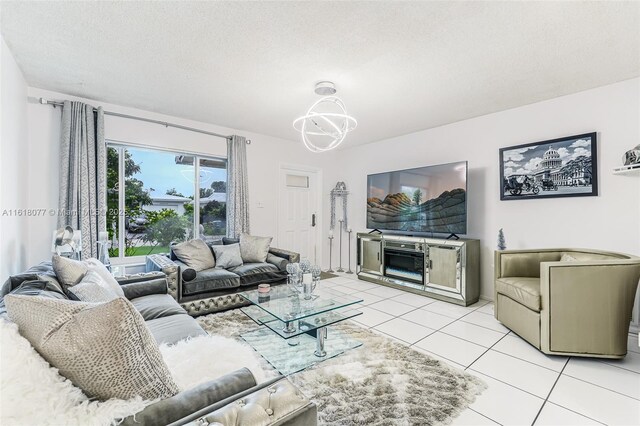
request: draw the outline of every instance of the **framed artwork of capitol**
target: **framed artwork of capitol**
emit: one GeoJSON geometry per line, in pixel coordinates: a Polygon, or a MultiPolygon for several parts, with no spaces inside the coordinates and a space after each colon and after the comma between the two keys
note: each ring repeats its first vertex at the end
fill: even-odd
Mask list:
{"type": "Polygon", "coordinates": [[[501,200],[512,200],[561,197],[598,196],[597,173],[597,133],[589,133],[504,148],[500,149],[500,193],[501,200]]]}

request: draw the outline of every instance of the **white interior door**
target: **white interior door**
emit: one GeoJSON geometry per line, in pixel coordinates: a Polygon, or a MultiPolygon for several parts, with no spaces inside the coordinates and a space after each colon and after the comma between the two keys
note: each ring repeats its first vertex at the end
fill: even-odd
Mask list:
{"type": "Polygon", "coordinates": [[[300,253],[302,258],[308,258],[313,264],[319,264],[320,256],[318,244],[319,214],[319,207],[318,172],[282,166],[280,171],[278,229],[278,247],[300,253]]]}

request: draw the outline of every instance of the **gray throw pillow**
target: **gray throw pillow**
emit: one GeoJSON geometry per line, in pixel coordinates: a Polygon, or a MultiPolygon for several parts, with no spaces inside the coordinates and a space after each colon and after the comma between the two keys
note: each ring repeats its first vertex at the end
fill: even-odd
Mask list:
{"type": "Polygon", "coordinates": [[[88,267],[84,262],[71,259],[54,254],[52,258],[52,266],[59,281],[65,289],[80,282],[81,280],[88,271],[88,267]]]}
{"type": "Polygon", "coordinates": [[[222,268],[227,269],[238,266],[242,266],[243,262],[240,251],[240,244],[229,244],[231,245],[215,246],[211,246],[214,251],[216,259],[216,268],[222,268]]]}
{"type": "Polygon", "coordinates": [[[87,265],[88,271],[94,271],[103,279],[106,284],[116,295],[120,297],[124,297],[124,292],[120,285],[111,272],[107,269],[105,265],[98,260],[94,258],[90,258],[82,262],[87,265]]]}
{"type": "Polygon", "coordinates": [[[67,258],[54,254],[52,258],[52,266],[56,275],[64,290],[68,292],[69,288],[79,283],[89,271],[94,271],[101,276],[105,283],[120,297],[124,297],[124,293],[116,279],[113,276],[100,261],[94,258],[90,258],[83,261],[79,261],[67,258]]]}
{"type": "Polygon", "coordinates": [[[197,272],[216,267],[216,261],[208,245],[203,241],[199,239],[196,239],[173,245],[171,248],[175,256],[182,262],[197,272]]]}
{"type": "Polygon", "coordinates": [[[98,303],[105,303],[120,297],[119,295],[114,292],[99,274],[95,271],[89,271],[78,284],[68,288],[68,292],[76,296],[77,299],[83,302],[98,303]]]}
{"type": "Polygon", "coordinates": [[[270,245],[273,237],[262,237],[254,236],[244,233],[240,235],[239,241],[241,256],[244,263],[261,263],[265,262],[269,253],[270,245]]]}
{"type": "Polygon", "coordinates": [[[54,299],[37,296],[10,295],[5,297],[8,315],[19,327],[19,331],[51,366],[58,369],[61,374],[91,397],[106,400],[111,398],[128,399],[139,396],[146,400],[170,398],[179,391],[162,357],[155,340],[140,314],[128,300],[119,297],[108,303],[97,304],[54,299]]]}

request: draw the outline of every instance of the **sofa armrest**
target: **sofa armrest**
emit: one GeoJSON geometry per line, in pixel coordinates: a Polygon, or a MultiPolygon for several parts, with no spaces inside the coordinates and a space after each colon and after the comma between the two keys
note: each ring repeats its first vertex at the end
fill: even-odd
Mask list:
{"type": "Polygon", "coordinates": [[[289,260],[269,253],[267,257],[266,262],[274,265],[281,271],[286,271],[286,266],[290,263],[289,260]]]}
{"type": "Polygon", "coordinates": [[[239,394],[245,390],[253,388],[256,384],[253,374],[246,368],[242,368],[231,373],[179,393],[172,397],[161,400],[148,406],[144,410],[126,418],[121,424],[125,426],[158,424],[167,425],[190,415],[216,403],[239,394]]]}
{"type": "Polygon", "coordinates": [[[167,294],[168,290],[166,277],[163,275],[162,277],[150,279],[145,281],[136,282],[125,284],[121,284],[121,287],[124,292],[125,297],[130,300],[144,296],[155,294],[167,294]]]}
{"type": "Polygon", "coordinates": [[[166,275],[168,287],[168,292],[176,301],[180,302],[182,292],[181,289],[182,284],[180,276],[180,266],[166,256],[167,255],[156,254],[147,256],[146,261],[146,272],[155,271],[159,271],[166,275]]]}
{"type": "Polygon", "coordinates": [[[121,286],[133,283],[139,283],[157,279],[166,279],[166,277],[163,273],[152,271],[154,272],[150,272],[131,274],[114,277],[121,286]]]}
{"type": "Polygon", "coordinates": [[[291,263],[296,263],[300,261],[300,254],[298,253],[286,250],[273,247],[269,248],[269,253],[273,255],[287,260],[291,263]]]}
{"type": "Polygon", "coordinates": [[[228,426],[239,425],[265,426],[272,425],[303,426],[317,426],[317,406],[305,397],[293,384],[283,377],[278,377],[226,400],[218,402],[207,409],[174,423],[168,426],[179,426],[187,424],[191,426],[212,425],[223,425],[228,426]]]}
{"type": "Polygon", "coordinates": [[[179,260],[172,260],[179,268],[180,273],[179,274],[181,283],[192,281],[196,278],[197,274],[195,270],[179,260]]]}
{"type": "Polygon", "coordinates": [[[613,259],[609,260],[550,262],[542,262],[540,288],[541,294],[541,347],[543,351],[559,353],[588,353],[594,356],[619,357],[626,355],[628,331],[636,292],[640,278],[640,259],[613,259]]]}

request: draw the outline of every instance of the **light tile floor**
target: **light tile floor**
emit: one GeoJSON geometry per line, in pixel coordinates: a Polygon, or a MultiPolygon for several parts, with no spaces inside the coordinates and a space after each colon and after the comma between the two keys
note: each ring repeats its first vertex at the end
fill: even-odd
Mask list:
{"type": "Polygon", "coordinates": [[[353,319],[361,325],[393,338],[400,342],[480,378],[489,386],[464,413],[453,421],[453,425],[585,425],[596,424],[619,425],[640,425],[640,350],[637,337],[630,337],[628,356],[622,361],[564,357],[544,355],[498,322],[493,316],[493,304],[483,300],[467,308],[398,290],[358,280],[355,275],[342,274],[337,278],[320,281],[320,292],[342,292],[364,299],[362,306],[356,307],[364,314],[353,319]]]}

